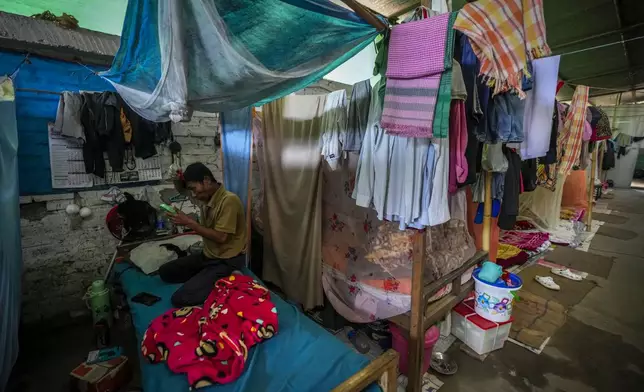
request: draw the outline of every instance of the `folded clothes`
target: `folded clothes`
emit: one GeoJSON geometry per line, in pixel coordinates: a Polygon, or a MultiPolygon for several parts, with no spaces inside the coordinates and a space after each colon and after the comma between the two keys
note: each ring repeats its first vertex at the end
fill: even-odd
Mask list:
{"type": "Polygon", "coordinates": [[[520,251],[517,255],[504,259],[499,259],[498,257],[496,263],[505,269],[517,265],[521,265],[527,262],[529,258],[529,254],[525,251],[520,251]]]}
{"type": "Polygon", "coordinates": [[[515,231],[511,230],[509,231],[505,231],[500,235],[499,242],[512,245],[526,251],[534,251],[540,248],[547,241],[549,241],[549,233],[535,232],[515,231]]]}
{"type": "MultiPolygon", "coordinates": [[[[441,83],[441,75],[446,68],[445,53],[451,14],[447,13],[435,17],[396,25],[392,30],[388,49],[387,82],[381,125],[390,133],[410,137],[432,137],[434,117],[441,83]]],[[[439,119],[440,123],[441,137],[447,137],[447,123],[443,123],[444,117],[449,118],[449,102],[442,104],[439,119]]],[[[451,96],[451,79],[443,79],[443,86],[446,93],[451,96]]]]}

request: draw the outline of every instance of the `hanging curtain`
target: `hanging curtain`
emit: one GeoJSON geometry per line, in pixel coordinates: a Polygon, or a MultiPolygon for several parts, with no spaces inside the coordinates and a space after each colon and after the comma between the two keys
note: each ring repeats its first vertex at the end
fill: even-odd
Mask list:
{"type": "Polygon", "coordinates": [[[18,164],[17,160],[18,138],[16,120],[16,109],[14,101],[15,94],[11,80],[0,77],[0,214],[3,220],[3,224],[0,228],[0,390],[4,390],[18,353],[18,327],[20,315],[21,276],[22,270],[18,181],[18,164]]]}
{"type": "Polygon", "coordinates": [[[288,296],[308,309],[322,304],[323,299],[321,280],[322,273],[321,244],[322,217],[320,164],[321,160],[321,122],[325,101],[325,96],[297,96],[291,95],[263,106],[263,148],[257,153],[264,170],[264,205],[263,209],[264,253],[263,278],[279,286],[288,296]]]}
{"type": "Polygon", "coordinates": [[[327,0],[185,0],[181,1],[161,0],[140,0],[128,2],[120,46],[110,69],[101,74],[110,81],[128,104],[142,116],[153,121],[188,120],[191,109],[212,112],[218,112],[266,103],[298,90],[318,80],[367,46],[377,35],[376,29],[352,12],[327,0]]]}
{"type": "Polygon", "coordinates": [[[251,133],[251,119],[252,111],[250,107],[226,112],[221,114],[222,120],[222,149],[224,161],[224,183],[226,190],[233,192],[239,197],[245,209],[247,208],[248,194],[250,155],[251,142],[252,138],[251,133]]]}

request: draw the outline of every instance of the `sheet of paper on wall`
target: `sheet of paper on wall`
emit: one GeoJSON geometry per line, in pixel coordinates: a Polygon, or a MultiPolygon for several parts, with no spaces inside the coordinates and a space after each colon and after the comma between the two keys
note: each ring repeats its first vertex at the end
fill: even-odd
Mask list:
{"type": "Polygon", "coordinates": [[[82,150],[82,141],[55,134],[50,127],[49,132],[49,142],[52,189],[79,188],[90,188],[94,186],[155,181],[162,180],[161,157],[155,156],[147,159],[135,158],[133,162],[124,166],[124,172],[113,172],[106,155],[105,157],[106,175],[104,179],[92,174],[85,173],[85,167],[82,150]]]}
{"type": "Polygon", "coordinates": [[[94,186],[92,175],[85,173],[85,169],[82,152],[82,143],[76,140],[54,134],[50,129],[49,136],[50,166],[51,172],[52,188],[56,189],[63,188],[86,188],[94,186]]]}
{"type": "Polygon", "coordinates": [[[106,157],[106,177],[103,179],[95,176],[94,181],[94,185],[119,184],[162,180],[161,158],[158,155],[147,159],[135,158],[134,164],[124,165],[124,171],[120,172],[113,172],[106,157]]]}

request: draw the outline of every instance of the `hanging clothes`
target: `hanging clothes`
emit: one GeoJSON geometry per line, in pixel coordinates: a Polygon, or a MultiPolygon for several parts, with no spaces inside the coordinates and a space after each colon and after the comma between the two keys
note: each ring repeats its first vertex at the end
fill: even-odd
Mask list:
{"type": "Polygon", "coordinates": [[[16,118],[15,90],[12,80],[4,77],[0,77],[0,214],[4,223],[0,231],[0,359],[0,390],[4,391],[9,379],[13,367],[18,357],[19,347],[18,333],[20,321],[21,287],[23,267],[22,257],[20,221],[18,158],[18,130],[16,118]]]}
{"type": "Polygon", "coordinates": [[[559,123],[559,105],[555,100],[555,103],[552,115],[551,128],[549,140],[549,144],[547,152],[544,156],[539,158],[539,162],[546,164],[556,164],[559,158],[558,155],[558,145],[559,123]]]}
{"type": "Polygon", "coordinates": [[[367,128],[372,89],[369,79],[353,85],[348,107],[347,125],[346,134],[342,141],[342,147],[343,151],[360,151],[364,137],[367,128]]]}
{"type": "Polygon", "coordinates": [[[524,192],[531,192],[535,190],[537,186],[537,159],[529,159],[527,160],[523,160],[521,169],[521,173],[524,192]]]}
{"type": "Polygon", "coordinates": [[[389,159],[388,172],[384,175],[388,176],[385,207],[383,214],[385,220],[400,222],[400,230],[405,230],[408,226],[421,229],[430,224],[429,215],[429,208],[431,200],[434,162],[427,162],[431,159],[435,159],[434,147],[428,138],[411,138],[399,137],[394,135],[392,139],[393,145],[389,159]]]}
{"type": "MultiPolygon", "coordinates": [[[[388,80],[382,119],[382,125],[388,132],[410,137],[432,137],[432,127],[440,84],[441,74],[445,69],[445,50],[450,14],[444,14],[430,18],[396,25],[392,29],[389,45],[388,60],[386,75],[388,80]],[[430,41],[427,36],[436,37],[430,41]]],[[[447,86],[451,88],[451,81],[447,86]]]]}
{"type": "Polygon", "coordinates": [[[575,90],[570,107],[566,116],[563,132],[559,133],[559,138],[562,149],[562,156],[559,165],[559,172],[566,176],[572,171],[573,167],[579,161],[583,130],[586,118],[586,109],[588,102],[588,96],[589,88],[586,86],[579,85],[575,90]]]}
{"type": "MultiPolygon", "coordinates": [[[[524,126],[524,140],[521,146],[521,157],[525,160],[545,156],[551,147],[553,119],[552,115],[554,108],[559,66],[560,60],[560,56],[553,56],[537,59],[532,61],[533,77],[533,88],[527,92],[523,122],[524,126]]],[[[556,135],[553,142],[556,142],[556,135]]]]}
{"type": "Polygon", "coordinates": [[[503,196],[498,222],[498,226],[504,230],[511,230],[514,226],[519,210],[519,199],[521,184],[521,157],[512,149],[508,148],[504,148],[504,152],[508,161],[508,169],[505,174],[503,196]]]}
{"type": "Polygon", "coordinates": [[[351,197],[356,200],[356,205],[368,208],[372,206],[378,213],[378,218],[383,220],[385,207],[387,183],[387,177],[390,149],[393,144],[392,135],[387,134],[380,124],[383,102],[378,98],[380,93],[380,86],[385,83],[384,77],[373,87],[368,120],[368,125],[357,165],[355,185],[351,197]]]}
{"type": "Polygon", "coordinates": [[[494,87],[494,95],[510,90],[516,91],[521,98],[525,97],[522,87],[522,79],[528,68],[527,61],[533,59],[550,55],[550,49],[546,42],[546,33],[542,0],[509,0],[501,2],[494,0],[478,0],[480,1],[466,3],[459,13],[454,28],[461,31],[469,37],[474,51],[481,62],[481,74],[488,78],[494,87]]]}
{"type": "Polygon", "coordinates": [[[435,226],[444,223],[450,220],[448,191],[449,181],[449,168],[450,164],[449,157],[449,137],[441,139],[434,139],[433,141],[436,146],[436,154],[431,198],[429,208],[429,226],[435,226]]]}
{"type": "Polygon", "coordinates": [[[125,154],[125,142],[120,119],[120,106],[116,94],[112,92],[103,92],[101,93],[82,93],[81,121],[84,131],[83,157],[85,165],[86,173],[92,173],[101,178],[105,178],[105,164],[103,152],[107,150],[108,160],[113,172],[122,172],[125,154]]]}
{"type": "Polygon", "coordinates": [[[347,124],[347,103],[345,90],[338,90],[326,95],[323,118],[322,116],[322,149],[321,153],[332,170],[336,170],[339,166],[342,148],[341,143],[341,137],[345,136],[347,124]]]}
{"type": "Polygon", "coordinates": [[[473,184],[477,182],[477,174],[480,169],[480,159],[482,146],[477,137],[477,130],[484,118],[484,113],[482,106],[487,105],[487,100],[481,101],[480,99],[481,95],[486,96],[489,94],[489,88],[477,77],[479,70],[479,63],[471,47],[467,36],[457,31],[456,33],[455,52],[456,59],[460,61],[460,67],[466,89],[466,95],[465,106],[468,134],[467,147],[465,153],[468,166],[468,175],[466,180],[458,185],[461,186],[473,184]]]}
{"type": "Polygon", "coordinates": [[[83,99],[79,93],[64,91],[59,100],[56,118],[54,125],[54,130],[64,136],[66,136],[85,140],[85,136],[83,126],[81,122],[81,112],[83,104],[83,99]]]}
{"type": "Polygon", "coordinates": [[[591,106],[589,109],[594,113],[592,118],[598,117],[596,123],[591,141],[597,141],[606,140],[612,138],[612,132],[609,119],[607,115],[603,109],[597,107],[591,106]]]}
{"type": "Polygon", "coordinates": [[[444,61],[445,69],[442,73],[441,77],[432,127],[434,137],[442,138],[447,136],[449,129],[450,108],[452,99],[451,95],[453,74],[452,70],[453,64],[455,32],[453,26],[458,13],[454,12],[449,14],[445,47],[444,61]]]}
{"type": "Polygon", "coordinates": [[[450,124],[449,146],[450,154],[449,193],[454,194],[458,188],[458,183],[462,183],[466,182],[468,174],[468,165],[465,154],[467,148],[468,136],[464,101],[456,99],[452,101],[450,124]]]}
{"type": "Polygon", "coordinates": [[[288,297],[298,302],[307,310],[323,303],[322,287],[320,277],[322,272],[321,247],[321,178],[320,174],[321,150],[320,142],[322,117],[324,113],[325,101],[324,96],[289,96],[263,105],[263,147],[259,159],[263,161],[265,190],[264,199],[264,278],[280,287],[288,297]]]}

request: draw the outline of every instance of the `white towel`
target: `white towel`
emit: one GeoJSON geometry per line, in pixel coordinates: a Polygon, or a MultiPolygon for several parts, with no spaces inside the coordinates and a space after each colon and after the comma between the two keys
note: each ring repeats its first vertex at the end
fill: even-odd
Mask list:
{"type": "Polygon", "coordinates": [[[557,85],[560,56],[553,56],[537,59],[532,61],[533,73],[533,86],[532,90],[528,91],[525,105],[524,120],[524,141],[521,145],[521,156],[523,160],[541,157],[545,156],[548,151],[552,125],[552,121],[557,85]]]}

